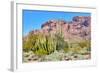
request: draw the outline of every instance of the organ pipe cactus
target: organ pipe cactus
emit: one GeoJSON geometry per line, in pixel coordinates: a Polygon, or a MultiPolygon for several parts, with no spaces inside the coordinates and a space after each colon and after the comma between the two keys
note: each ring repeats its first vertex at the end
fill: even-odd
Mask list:
{"type": "Polygon", "coordinates": [[[38,55],[46,55],[51,53],[54,52],[55,48],[56,50],[56,43],[53,38],[53,37],[41,35],[40,36],[39,34],[38,39],[36,39],[36,42],[33,48],[34,48],[33,52],[38,55]]]}

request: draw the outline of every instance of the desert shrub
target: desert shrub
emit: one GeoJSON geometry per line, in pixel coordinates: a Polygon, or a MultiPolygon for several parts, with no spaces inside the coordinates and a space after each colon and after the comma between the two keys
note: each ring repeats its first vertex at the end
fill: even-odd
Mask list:
{"type": "Polygon", "coordinates": [[[72,47],[69,47],[68,52],[70,52],[70,51],[77,54],[81,54],[86,53],[91,50],[91,44],[89,40],[82,40],[82,41],[74,43],[70,43],[70,46],[72,47]]]}
{"type": "Polygon", "coordinates": [[[83,48],[87,46],[87,43],[84,41],[78,43],[81,48],[83,48]]]}
{"type": "Polygon", "coordinates": [[[90,51],[91,49],[91,41],[89,40],[86,40],[82,41],[78,43],[81,48],[86,48],[87,51],[90,51]]]}
{"type": "Polygon", "coordinates": [[[31,51],[31,50],[34,46],[36,42],[36,40],[38,36],[37,34],[32,35],[34,34],[30,34],[27,39],[28,40],[23,40],[23,51],[27,52],[31,51]]]}
{"type": "Polygon", "coordinates": [[[65,43],[64,38],[62,34],[63,33],[59,33],[59,32],[55,34],[56,47],[56,50],[60,51],[58,50],[63,50],[64,46],[65,48],[65,43]]]}
{"type": "Polygon", "coordinates": [[[67,41],[65,41],[64,44],[64,52],[68,52],[69,50],[69,46],[67,41]]]}
{"type": "Polygon", "coordinates": [[[81,41],[78,43],[81,48],[88,47],[86,48],[90,48],[90,41],[86,40],[82,40],[84,41],[81,41]]]}
{"type": "Polygon", "coordinates": [[[67,49],[67,53],[70,53],[74,54],[78,53],[81,49],[78,44],[74,43],[68,43],[68,45],[70,45],[67,49]]]}
{"type": "Polygon", "coordinates": [[[33,48],[33,52],[38,55],[47,55],[52,53],[52,51],[53,53],[56,48],[56,44],[53,38],[54,37],[49,36],[39,35],[37,40],[36,41],[36,42],[33,48]]]}
{"type": "Polygon", "coordinates": [[[89,41],[91,40],[87,41],[87,51],[91,51],[91,41],[89,41]]]}
{"type": "Polygon", "coordinates": [[[57,61],[60,60],[58,61],[62,60],[63,56],[64,58],[64,53],[60,52],[59,53],[56,49],[54,52],[49,55],[46,55],[44,59],[46,61],[57,61]]]}
{"type": "Polygon", "coordinates": [[[32,48],[32,44],[28,41],[25,41],[23,44],[23,51],[28,52],[32,49],[29,48],[32,48]]]}
{"type": "Polygon", "coordinates": [[[81,49],[82,50],[80,47],[75,47],[77,48],[73,48],[73,53],[80,53],[81,49]]]}

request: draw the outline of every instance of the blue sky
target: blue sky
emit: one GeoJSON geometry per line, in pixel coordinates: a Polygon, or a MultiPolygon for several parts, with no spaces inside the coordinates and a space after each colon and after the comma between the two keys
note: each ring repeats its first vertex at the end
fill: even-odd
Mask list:
{"type": "Polygon", "coordinates": [[[54,19],[60,19],[68,21],[71,21],[74,16],[90,16],[91,14],[90,13],[86,13],[74,12],[62,12],[50,11],[46,11],[32,10],[23,10],[23,15],[22,13],[23,17],[22,15],[23,23],[22,22],[23,26],[23,35],[29,34],[27,33],[30,32],[32,30],[40,29],[42,24],[49,20],[54,19]]]}

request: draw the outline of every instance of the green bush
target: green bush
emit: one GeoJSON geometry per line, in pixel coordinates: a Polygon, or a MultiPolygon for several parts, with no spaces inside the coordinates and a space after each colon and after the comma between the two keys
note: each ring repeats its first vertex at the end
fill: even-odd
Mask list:
{"type": "Polygon", "coordinates": [[[36,39],[36,42],[33,48],[33,52],[38,55],[47,55],[52,53],[52,51],[53,53],[56,48],[56,43],[53,38],[53,37],[41,35],[40,36],[39,34],[38,39],[36,39]]]}
{"type": "Polygon", "coordinates": [[[66,52],[66,54],[69,50],[69,46],[67,40],[64,44],[64,52],[66,52]]]}
{"type": "Polygon", "coordinates": [[[38,36],[37,34],[32,35],[34,34],[30,34],[26,40],[23,39],[23,51],[27,52],[31,51],[31,50],[34,46],[36,42],[36,40],[38,36]]]}
{"type": "Polygon", "coordinates": [[[81,41],[78,43],[81,48],[87,47],[88,48],[92,47],[91,46],[90,44],[91,44],[89,40],[84,40],[82,41],[81,41]]]}
{"type": "Polygon", "coordinates": [[[64,38],[62,34],[63,33],[57,33],[55,34],[56,46],[56,50],[59,51],[59,50],[63,50],[64,46],[65,48],[65,43],[64,38]]]}
{"type": "Polygon", "coordinates": [[[28,52],[30,51],[32,47],[32,43],[31,43],[28,41],[24,41],[23,44],[23,51],[28,52]]]}
{"type": "Polygon", "coordinates": [[[89,52],[91,49],[91,42],[88,40],[82,40],[82,41],[74,43],[70,43],[71,46],[68,51],[73,51],[71,52],[81,54],[89,52]]]}

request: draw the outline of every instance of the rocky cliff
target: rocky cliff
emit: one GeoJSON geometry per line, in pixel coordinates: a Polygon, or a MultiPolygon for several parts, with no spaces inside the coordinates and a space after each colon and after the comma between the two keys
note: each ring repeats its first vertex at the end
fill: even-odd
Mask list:
{"type": "Polygon", "coordinates": [[[91,17],[89,16],[76,16],[74,17],[73,17],[72,21],[58,20],[50,20],[46,22],[43,24],[42,23],[41,29],[38,30],[34,30],[29,33],[29,34],[33,34],[42,33],[45,35],[52,34],[58,33],[56,32],[61,31],[63,33],[65,40],[71,39],[70,40],[72,39],[73,40],[81,39],[79,40],[84,39],[91,39],[91,17]]]}

